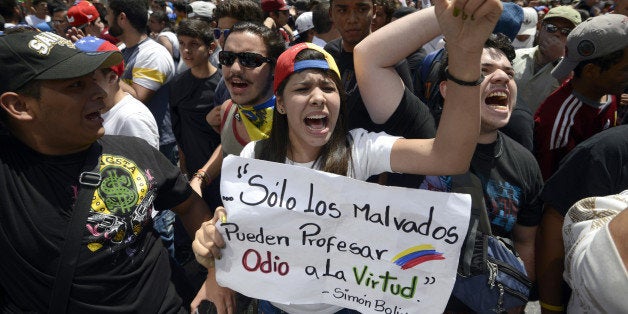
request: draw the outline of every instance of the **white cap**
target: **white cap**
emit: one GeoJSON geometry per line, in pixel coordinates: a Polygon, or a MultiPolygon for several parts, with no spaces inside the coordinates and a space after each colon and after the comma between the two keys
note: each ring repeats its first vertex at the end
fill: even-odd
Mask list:
{"type": "Polygon", "coordinates": [[[206,1],[196,0],[198,1],[191,2],[190,5],[192,8],[192,13],[188,15],[190,16],[188,17],[203,17],[211,19],[213,18],[214,9],[216,8],[216,4],[206,1]]]}
{"type": "Polygon", "coordinates": [[[314,28],[313,21],[313,16],[312,12],[305,12],[301,14],[300,14],[295,22],[296,29],[299,34],[303,33],[313,28],[314,28]]]}
{"type": "Polygon", "coordinates": [[[520,30],[519,29],[518,35],[536,35],[536,27],[538,20],[538,14],[536,10],[531,7],[523,7],[523,19],[520,30]]]}

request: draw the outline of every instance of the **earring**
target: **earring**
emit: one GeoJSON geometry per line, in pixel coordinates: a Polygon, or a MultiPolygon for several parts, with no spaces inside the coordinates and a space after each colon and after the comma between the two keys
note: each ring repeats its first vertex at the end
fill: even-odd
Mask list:
{"type": "Polygon", "coordinates": [[[277,108],[278,112],[281,114],[285,114],[285,112],[283,108],[277,108]]]}

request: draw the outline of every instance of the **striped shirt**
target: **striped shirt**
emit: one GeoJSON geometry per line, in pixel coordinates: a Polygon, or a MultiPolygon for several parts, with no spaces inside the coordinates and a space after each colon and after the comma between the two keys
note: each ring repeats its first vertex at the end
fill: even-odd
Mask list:
{"type": "Polygon", "coordinates": [[[604,130],[617,125],[617,109],[618,101],[616,97],[609,94],[608,101],[597,106],[593,106],[584,102],[575,95],[571,81],[567,81],[544,101],[535,114],[534,121],[534,146],[535,154],[543,175],[544,180],[548,179],[557,169],[561,159],[579,143],[604,130]]]}

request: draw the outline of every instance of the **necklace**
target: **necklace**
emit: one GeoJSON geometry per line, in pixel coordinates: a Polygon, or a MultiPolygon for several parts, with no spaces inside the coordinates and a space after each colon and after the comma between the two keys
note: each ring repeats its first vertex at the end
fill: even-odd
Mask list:
{"type": "Polygon", "coordinates": [[[503,144],[502,135],[498,132],[496,142],[489,144],[478,144],[476,151],[477,156],[485,160],[491,160],[499,158],[503,152],[503,144]]]}

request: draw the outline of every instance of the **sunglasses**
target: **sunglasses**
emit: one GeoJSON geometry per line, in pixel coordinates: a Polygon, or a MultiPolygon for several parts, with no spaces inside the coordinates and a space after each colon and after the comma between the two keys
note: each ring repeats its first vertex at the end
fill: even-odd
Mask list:
{"type": "Polygon", "coordinates": [[[551,23],[547,23],[543,25],[545,29],[548,33],[555,33],[560,30],[560,33],[563,35],[568,36],[569,34],[572,30],[571,28],[560,28],[551,23]]]}
{"type": "Polygon", "coordinates": [[[225,38],[226,37],[229,35],[230,30],[228,29],[221,29],[215,28],[213,31],[214,36],[217,41],[224,33],[225,38]]]}
{"type": "Polygon", "coordinates": [[[223,50],[219,52],[219,63],[224,66],[232,66],[237,58],[239,61],[240,65],[249,68],[256,68],[260,66],[265,63],[271,63],[274,61],[271,59],[263,56],[257,53],[248,52],[244,52],[238,53],[223,50]]]}

